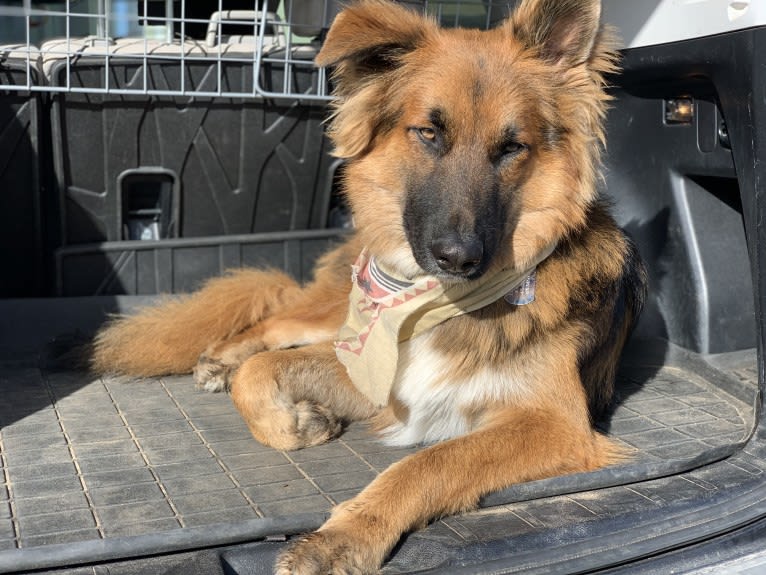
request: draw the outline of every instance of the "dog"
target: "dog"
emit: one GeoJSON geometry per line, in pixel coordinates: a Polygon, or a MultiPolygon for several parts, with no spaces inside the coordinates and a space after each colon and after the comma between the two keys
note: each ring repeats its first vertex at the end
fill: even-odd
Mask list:
{"type": "Polygon", "coordinates": [[[617,226],[597,192],[608,95],[604,78],[618,70],[616,42],[610,28],[601,25],[599,0],[523,0],[508,18],[490,30],[444,29],[431,19],[386,0],[362,0],[343,9],[332,25],[315,63],[333,68],[335,101],[328,127],[336,156],[346,159],[342,185],[353,214],[355,232],[319,260],[313,280],[304,287],[278,271],[240,270],[210,281],[200,291],[113,321],[95,337],[91,358],[93,370],[144,376],[193,372],[196,381],[210,391],[226,390],[257,440],[280,450],[302,449],[334,439],[350,421],[368,420],[383,441],[395,445],[424,444],[423,449],[389,467],[355,498],[339,505],[319,531],[298,538],[278,557],[277,573],[365,573],[376,572],[402,535],[438,517],[473,508],[484,494],[520,482],[601,468],[622,460],[629,454],[592,426],[610,405],[619,356],[646,299],[646,273],[634,245],[617,226]]]}

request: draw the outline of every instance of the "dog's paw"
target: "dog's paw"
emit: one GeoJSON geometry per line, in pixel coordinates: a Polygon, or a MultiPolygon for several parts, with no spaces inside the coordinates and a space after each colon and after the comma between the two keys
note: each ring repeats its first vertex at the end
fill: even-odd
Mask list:
{"type": "Polygon", "coordinates": [[[329,410],[323,406],[309,401],[300,401],[294,405],[295,428],[294,433],[299,447],[308,447],[324,443],[340,435],[343,429],[343,423],[329,410]]]}
{"type": "Polygon", "coordinates": [[[236,367],[225,364],[222,360],[209,357],[203,354],[199,359],[193,370],[193,377],[196,384],[201,387],[210,392],[230,391],[230,378],[236,367]]]}
{"type": "Polygon", "coordinates": [[[359,546],[353,537],[349,537],[342,533],[325,532],[319,531],[302,537],[293,543],[278,557],[275,567],[275,574],[280,575],[362,575],[378,573],[380,561],[372,556],[369,549],[359,546]]]}

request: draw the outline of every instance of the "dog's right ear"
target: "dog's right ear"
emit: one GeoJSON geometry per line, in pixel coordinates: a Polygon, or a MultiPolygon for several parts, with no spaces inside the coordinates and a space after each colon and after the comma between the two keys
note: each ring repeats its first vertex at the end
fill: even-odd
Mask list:
{"type": "Polygon", "coordinates": [[[433,22],[406,8],[386,0],[362,0],[347,7],[337,16],[315,61],[317,66],[335,66],[334,78],[336,82],[335,93],[343,97],[356,90],[359,85],[381,73],[395,68],[402,56],[418,47],[425,39],[429,28],[436,26],[433,22]]]}

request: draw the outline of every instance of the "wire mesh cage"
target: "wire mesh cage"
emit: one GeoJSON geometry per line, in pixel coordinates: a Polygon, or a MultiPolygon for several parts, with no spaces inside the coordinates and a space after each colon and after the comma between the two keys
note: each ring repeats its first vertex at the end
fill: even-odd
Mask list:
{"type": "MultiPolygon", "coordinates": [[[[162,0],[70,0],[51,2],[0,0],[0,82],[5,90],[215,97],[275,97],[322,101],[330,98],[326,70],[314,68],[313,60],[332,21],[342,4],[335,0],[212,0],[208,1],[162,0]],[[233,79],[231,70],[239,71],[233,79]]],[[[428,13],[447,26],[490,27],[507,13],[509,2],[482,0],[406,0],[401,3],[428,13]]]]}

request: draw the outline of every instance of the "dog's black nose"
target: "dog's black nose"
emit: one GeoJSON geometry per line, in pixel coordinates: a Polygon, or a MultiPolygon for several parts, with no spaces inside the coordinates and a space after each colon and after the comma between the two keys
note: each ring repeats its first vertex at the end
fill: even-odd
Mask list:
{"type": "Polygon", "coordinates": [[[456,275],[469,276],[476,272],[481,265],[484,252],[483,242],[475,235],[460,236],[455,233],[450,233],[433,241],[431,245],[431,251],[439,268],[446,272],[456,275]]]}

